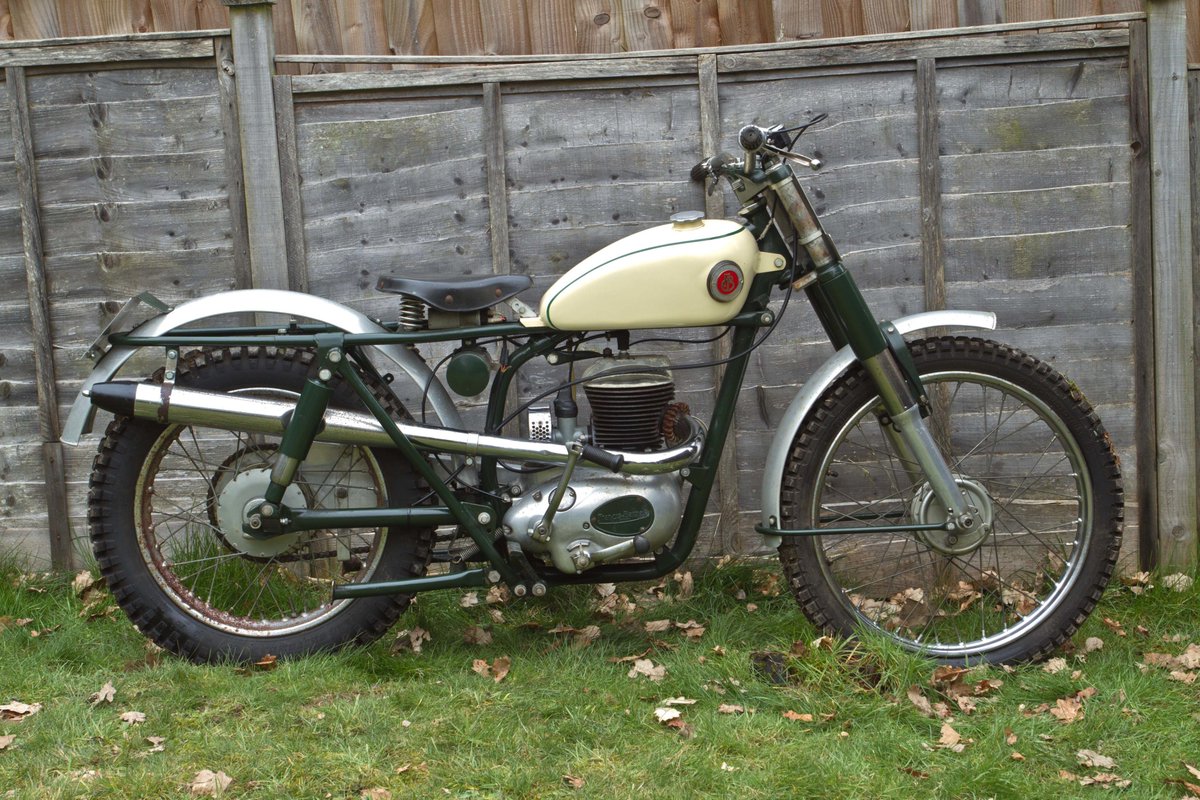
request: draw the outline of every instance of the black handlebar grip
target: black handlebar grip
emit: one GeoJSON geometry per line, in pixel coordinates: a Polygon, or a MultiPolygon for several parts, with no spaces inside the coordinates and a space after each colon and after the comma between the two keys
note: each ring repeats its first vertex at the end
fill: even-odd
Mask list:
{"type": "Polygon", "coordinates": [[[619,472],[624,463],[624,456],[619,454],[612,453],[597,447],[590,445],[584,445],[581,456],[586,460],[599,465],[615,473],[619,472]]]}
{"type": "Polygon", "coordinates": [[[708,159],[695,165],[691,168],[690,177],[693,182],[703,182],[711,174],[708,159]]]}
{"type": "Polygon", "coordinates": [[[739,144],[744,150],[751,151],[757,151],[765,144],[766,140],[763,130],[757,126],[751,125],[747,125],[740,130],[739,135],[739,144]]]}

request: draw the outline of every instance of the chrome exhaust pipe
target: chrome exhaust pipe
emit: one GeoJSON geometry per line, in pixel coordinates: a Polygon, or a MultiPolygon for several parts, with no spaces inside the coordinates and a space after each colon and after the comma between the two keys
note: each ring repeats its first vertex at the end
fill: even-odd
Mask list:
{"type": "MultiPolygon", "coordinates": [[[[167,423],[195,425],[232,431],[282,435],[295,403],[268,399],[188,389],[170,384],[113,381],[95,384],[88,395],[94,405],[116,414],[167,423]]],[[[552,442],[520,440],[400,422],[397,427],[418,449],[468,456],[485,456],[517,461],[531,461],[557,464],[568,462],[569,452],[566,446],[552,442]]],[[[641,475],[665,474],[685,468],[699,458],[706,432],[700,422],[689,417],[692,430],[686,442],[676,448],[650,453],[619,452],[610,454],[624,458],[619,471],[626,474],[641,475]]],[[[315,438],[319,442],[387,448],[394,448],[394,443],[375,418],[368,414],[330,408],[325,413],[323,426],[315,438]]]]}

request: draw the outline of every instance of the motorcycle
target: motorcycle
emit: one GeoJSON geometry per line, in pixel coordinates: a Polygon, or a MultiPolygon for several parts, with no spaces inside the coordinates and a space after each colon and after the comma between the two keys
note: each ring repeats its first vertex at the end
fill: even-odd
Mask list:
{"type": "Polygon", "coordinates": [[[397,295],[397,319],[384,323],[317,296],[266,290],[231,291],[168,308],[147,294],[131,300],[92,347],[97,363],[72,408],[62,440],[75,445],[91,427],[97,407],[113,413],[90,474],[88,521],[95,558],[118,603],[143,633],[173,653],[200,662],[294,656],[370,642],[383,634],[418,592],[506,585],[515,597],[543,595],[556,585],[653,580],[681,567],[697,540],[750,355],[773,333],[795,292],[804,292],[836,352],[809,379],[783,415],[765,460],[759,533],[777,550],[788,586],[812,623],[840,635],[872,634],[949,664],[1039,659],[1068,639],[1092,610],[1117,563],[1123,511],[1119,462],[1102,424],[1075,384],[1038,359],[1001,343],[940,330],[996,328],[993,313],[942,309],[877,322],[810,203],[792,167],[820,167],[794,147],[812,121],[797,128],[745,126],[737,136],[742,154],[710,156],[691,170],[694,181],[726,181],[742,205],[736,221],[688,213],[612,243],[563,274],[531,309],[516,296],[533,284],[521,274],[431,281],[383,276],[376,288],[397,295]],[[632,337],[638,330],[718,326],[730,339],[727,358],[687,367],[725,367],[706,423],[675,399],[673,364],[632,337]],[[566,378],[510,412],[515,375],[539,358],[566,378]],[[489,392],[482,431],[466,430],[447,387],[464,397],[489,392]],[[147,380],[113,380],[134,355],[159,352],[163,365],[147,380]],[[419,408],[406,408],[381,362],[420,389],[419,408]],[[454,348],[432,369],[417,350],[424,345],[454,348]],[[120,330],[144,303],[159,313],[129,330],[120,330]],[[530,426],[527,438],[503,433],[524,413],[530,426]],[[266,314],[288,315],[283,327],[260,323],[266,314]],[[257,323],[212,324],[229,313],[257,323]]]}

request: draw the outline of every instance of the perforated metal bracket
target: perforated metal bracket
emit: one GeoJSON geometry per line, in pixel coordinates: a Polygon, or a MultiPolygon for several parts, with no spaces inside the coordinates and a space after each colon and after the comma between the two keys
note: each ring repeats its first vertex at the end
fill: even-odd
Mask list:
{"type": "Polygon", "coordinates": [[[148,292],[143,292],[128,300],[106,325],[99,335],[88,348],[83,357],[90,360],[98,360],[109,350],[109,338],[111,334],[124,327],[126,322],[133,316],[139,305],[144,305],[160,314],[168,313],[174,309],[148,292]]]}

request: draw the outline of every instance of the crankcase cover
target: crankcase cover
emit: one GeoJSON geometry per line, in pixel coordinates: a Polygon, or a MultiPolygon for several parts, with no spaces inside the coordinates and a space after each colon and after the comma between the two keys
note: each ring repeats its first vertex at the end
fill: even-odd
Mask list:
{"type": "Polygon", "coordinates": [[[569,543],[584,540],[597,549],[610,548],[619,544],[627,544],[631,556],[635,550],[633,538],[653,550],[664,544],[676,533],[683,511],[682,482],[678,475],[635,476],[590,469],[577,469],[570,483],[567,494],[554,518],[549,541],[538,541],[532,535],[535,527],[545,513],[551,497],[557,486],[557,479],[548,481],[529,491],[512,505],[504,518],[504,525],[511,531],[510,536],[528,552],[545,556],[564,552],[569,543]]]}
{"type": "Polygon", "coordinates": [[[526,323],[563,330],[641,329],[715,325],[727,322],[740,311],[750,283],[758,272],[776,268],[774,256],[763,257],[752,234],[736,221],[711,219],[689,219],[685,222],[658,226],[618,240],[579,263],[554,283],[542,298],[539,317],[526,323]],[[744,276],[734,291],[716,296],[709,290],[713,267],[724,262],[744,276]]]}

